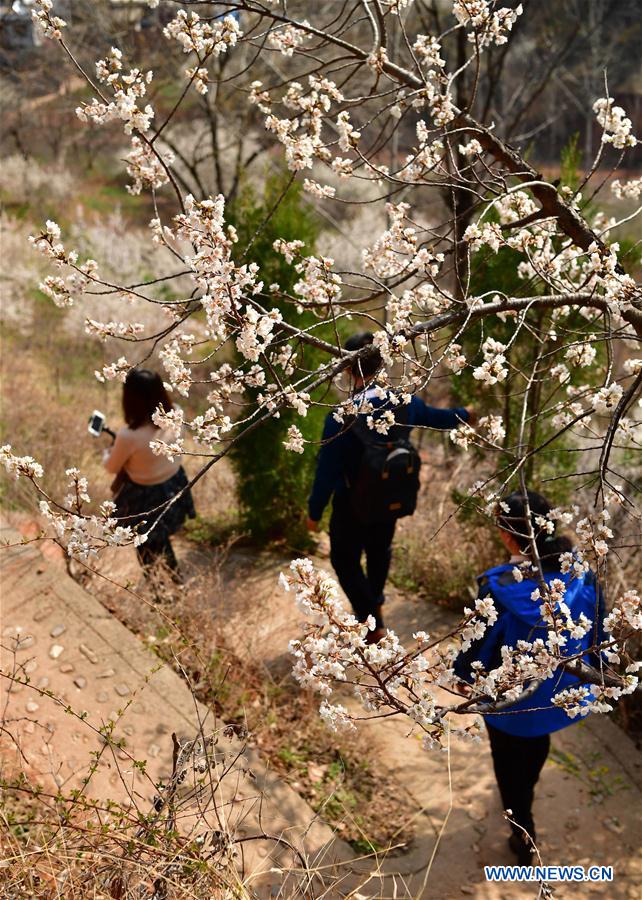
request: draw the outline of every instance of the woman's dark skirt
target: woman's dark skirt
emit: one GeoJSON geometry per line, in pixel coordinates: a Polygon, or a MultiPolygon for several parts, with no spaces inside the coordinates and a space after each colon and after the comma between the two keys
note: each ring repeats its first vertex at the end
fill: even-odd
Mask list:
{"type": "Polygon", "coordinates": [[[117,516],[121,525],[131,527],[140,533],[150,533],[144,546],[151,551],[160,550],[166,545],[170,536],[182,526],[186,518],[194,518],[196,514],[191,492],[185,472],[182,465],[174,476],[160,484],[144,485],[136,483],[127,478],[115,498],[117,516]]]}

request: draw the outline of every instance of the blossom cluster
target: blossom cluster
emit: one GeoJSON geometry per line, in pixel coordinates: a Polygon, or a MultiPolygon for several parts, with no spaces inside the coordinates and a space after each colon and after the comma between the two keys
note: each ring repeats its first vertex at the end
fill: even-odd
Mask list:
{"type": "Polygon", "coordinates": [[[45,36],[54,40],[62,40],[62,30],[67,24],[65,20],[58,16],[52,15],[53,4],[53,0],[36,0],[36,8],[32,12],[32,18],[34,22],[42,31],[45,36]]]}
{"type": "Polygon", "coordinates": [[[283,446],[289,451],[301,454],[305,451],[305,442],[302,434],[299,428],[295,425],[288,426],[287,439],[283,442],[283,446]]]}
{"type": "Polygon", "coordinates": [[[596,114],[597,120],[603,129],[602,142],[611,144],[617,149],[623,149],[636,146],[638,142],[636,137],[632,133],[632,122],[626,115],[623,108],[614,104],[613,97],[598,99],[593,106],[593,110],[596,114]]]}
{"type": "Polygon", "coordinates": [[[174,154],[166,149],[161,157],[157,149],[133,134],[130,148],[125,157],[127,174],[132,178],[132,184],[127,186],[127,191],[133,195],[139,195],[143,188],[157,190],[169,181],[168,167],[174,160],[174,154]]]}
{"type": "Polygon", "coordinates": [[[445,144],[441,138],[433,138],[425,120],[420,119],[416,126],[416,131],[418,139],[418,146],[406,158],[404,167],[399,176],[411,183],[422,183],[435,171],[439,171],[445,155],[445,144]]]}
{"type": "MultiPolygon", "coordinates": [[[[249,96],[250,102],[256,105],[265,116],[265,129],[274,134],[284,147],[286,162],[291,171],[296,172],[311,168],[316,159],[327,164],[341,177],[348,177],[352,171],[352,161],[339,157],[333,158],[323,134],[323,125],[334,104],[342,102],[343,95],[334,82],[329,79],[310,74],[307,88],[297,81],[292,81],[282,99],[282,104],[293,113],[280,119],[273,111],[273,100],[269,92],[263,89],[262,81],[253,81],[249,96]]],[[[340,145],[346,146],[348,142],[353,146],[360,136],[350,126],[348,113],[338,115],[336,127],[340,135],[340,145]]]]}
{"type": "Polygon", "coordinates": [[[14,454],[10,445],[7,444],[0,447],[0,462],[4,467],[6,471],[16,479],[22,476],[31,479],[41,479],[44,474],[43,467],[30,456],[19,457],[14,454]]]}
{"type": "Polygon", "coordinates": [[[67,271],[66,276],[46,276],[39,286],[40,290],[53,301],[55,305],[61,308],[72,306],[74,302],[83,292],[89,283],[97,280],[98,266],[95,260],[87,259],[82,263],[78,263],[79,253],[75,250],[66,250],[61,240],[61,230],[55,221],[47,220],[45,228],[38,236],[29,235],[29,241],[35,249],[47,258],[53,261],[58,268],[67,271]]]}
{"type": "Polygon", "coordinates": [[[283,254],[287,262],[293,263],[296,255],[295,271],[302,276],[294,285],[294,290],[297,296],[297,301],[302,308],[304,305],[321,306],[335,302],[340,298],[342,281],[340,276],[332,270],[335,261],[329,257],[304,256],[299,253],[303,242],[297,241],[286,242],[279,239],[273,245],[275,251],[283,254]]]}
{"type": "Polygon", "coordinates": [[[634,590],[629,590],[624,593],[615,603],[612,610],[606,618],[604,624],[605,630],[612,633],[621,629],[638,630],[642,630],[642,601],[638,591],[634,590]]]}
{"type": "Polygon", "coordinates": [[[473,377],[487,385],[493,385],[503,381],[507,378],[508,373],[507,362],[505,354],[507,347],[502,343],[489,336],[482,344],[482,351],[484,358],[484,362],[473,370],[473,377]]]}
{"type": "MultiPolygon", "coordinates": [[[[390,629],[377,643],[368,643],[368,634],[376,627],[373,617],[361,624],[342,606],[335,581],[317,570],[309,560],[298,559],[292,562],[289,576],[281,575],[281,581],[287,591],[294,587],[297,606],[310,622],[304,639],[291,641],[290,650],[295,659],[294,676],[301,685],[316,691],[323,697],[320,712],[327,724],[335,730],[354,728],[354,716],[345,705],[329,702],[337,685],[351,683],[358,703],[367,713],[389,708],[407,716],[425,732],[427,745],[439,744],[444,734],[443,718],[448,709],[437,701],[435,687],[453,683],[452,664],[456,653],[484,634],[487,627],[496,621],[497,613],[491,600],[478,600],[474,610],[466,610],[457,645],[441,649],[422,631],[415,635],[416,647],[408,652],[390,629]]],[[[451,731],[465,737],[477,734],[477,727],[468,725],[451,731]]]]}
{"type": "Polygon", "coordinates": [[[115,516],[115,503],[106,500],[100,507],[98,514],[84,514],[83,505],[90,502],[87,480],[75,466],[66,471],[69,485],[69,492],[61,503],[53,505],[38,483],[44,476],[43,467],[30,456],[20,457],[14,454],[10,445],[5,445],[0,448],[0,462],[9,474],[16,478],[28,478],[42,498],[39,503],[40,512],[56,540],[64,546],[68,556],[86,561],[96,556],[101,548],[129,543],[140,544],[146,540],[146,533],[136,534],[131,527],[123,527],[115,516]]]}
{"type": "MultiPolygon", "coordinates": [[[[113,501],[105,501],[101,504],[98,514],[80,514],[71,509],[54,510],[49,500],[41,500],[39,504],[40,513],[59,543],[63,544],[68,556],[86,562],[96,559],[100,551],[108,546],[140,545],[148,539],[146,533],[136,533],[130,526],[122,526],[115,515],[116,509],[113,501]]],[[[77,470],[68,470],[73,482],[77,484],[77,470]]],[[[70,495],[71,505],[74,506],[73,495],[70,495]]]]}
{"type": "Polygon", "coordinates": [[[192,11],[179,10],[175,18],[165,27],[164,32],[165,37],[176,41],[182,48],[185,53],[194,52],[201,59],[210,55],[219,56],[236,45],[242,33],[237,21],[233,16],[227,15],[220,19],[210,22],[202,20],[196,12],[192,11]]]}
{"type": "Polygon", "coordinates": [[[312,35],[304,29],[310,28],[310,23],[305,20],[300,23],[302,27],[298,28],[293,25],[288,25],[280,26],[271,30],[268,40],[269,45],[273,48],[280,51],[284,56],[289,57],[293,55],[295,49],[301,45],[306,39],[310,39],[312,35]]]}
{"type": "Polygon", "coordinates": [[[446,62],[441,56],[441,45],[439,41],[436,37],[427,35],[419,34],[416,39],[412,47],[413,50],[427,69],[441,69],[445,66],[446,62]]]}
{"type": "Polygon", "coordinates": [[[608,524],[611,515],[608,509],[604,508],[595,516],[587,516],[576,523],[576,530],[579,542],[579,547],[584,555],[590,555],[597,561],[606,557],[609,550],[608,541],[613,538],[613,533],[608,524]]]}
{"type": "Polygon", "coordinates": [[[104,342],[110,337],[124,339],[134,339],[140,336],[144,330],[144,326],[142,323],[130,322],[112,321],[104,323],[88,318],[85,322],[85,330],[87,334],[97,337],[104,342]]]}
{"type": "Polygon", "coordinates": [[[376,275],[383,278],[388,278],[399,274],[405,269],[411,267],[417,248],[417,235],[415,227],[406,224],[407,216],[411,206],[407,203],[403,202],[396,204],[389,203],[386,207],[390,223],[388,228],[377,240],[372,247],[364,250],[362,254],[364,268],[373,270],[376,275]]]}
{"type": "Polygon", "coordinates": [[[460,24],[471,28],[472,32],[468,36],[468,40],[482,48],[491,44],[501,45],[508,41],[508,35],[517,19],[523,12],[522,3],[514,8],[506,7],[493,11],[493,3],[489,0],[454,0],[453,5],[453,13],[460,24]]]}
{"type": "Polygon", "coordinates": [[[97,381],[101,383],[108,381],[116,380],[124,382],[127,374],[132,366],[125,356],[121,356],[116,360],[103,366],[101,370],[95,370],[94,375],[97,381]]]}
{"type": "MultiPolygon", "coordinates": [[[[568,238],[560,243],[555,220],[537,216],[537,207],[527,192],[514,190],[492,203],[499,216],[499,222],[481,220],[468,226],[463,237],[473,252],[487,247],[495,253],[506,246],[527,256],[518,266],[518,275],[525,280],[536,280],[556,292],[576,292],[581,289],[603,299],[616,321],[620,321],[623,311],[630,309],[639,296],[639,290],[633,278],[622,271],[618,260],[619,246],[616,242],[606,246],[594,242],[585,250],[575,245],[568,238]],[[526,218],[536,218],[532,223],[519,225],[526,218]]],[[[589,305],[580,311],[588,318],[593,315],[589,305]]],[[[568,312],[569,308],[562,308],[556,312],[558,317],[568,312]]],[[[576,204],[582,198],[575,198],[576,204]]]]}
{"type": "Polygon", "coordinates": [[[148,87],[153,77],[152,71],[143,72],[137,68],[131,69],[126,74],[123,70],[122,53],[118,48],[112,47],[108,56],[96,62],[96,74],[98,81],[109,87],[113,93],[113,100],[107,102],[93,98],[90,104],[78,106],[75,113],[82,122],[102,125],[114,120],[123,120],[125,133],[129,135],[136,131],[145,134],[150,128],[155,112],[149,103],[142,110],[139,105],[139,101],[146,96],[148,87]]]}
{"type": "Polygon", "coordinates": [[[623,182],[616,178],[611,185],[611,189],[614,195],[619,199],[625,198],[638,199],[642,193],[642,176],[623,182]]]}

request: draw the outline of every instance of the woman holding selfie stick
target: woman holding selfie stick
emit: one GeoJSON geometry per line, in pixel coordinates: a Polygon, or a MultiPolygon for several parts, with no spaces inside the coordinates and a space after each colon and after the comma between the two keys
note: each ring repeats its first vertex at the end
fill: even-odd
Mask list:
{"type": "Polygon", "coordinates": [[[152,422],[152,415],[160,407],[168,413],[173,407],[159,374],[146,369],[130,369],[123,386],[122,407],[126,424],[117,432],[113,445],[104,455],[104,464],[107,471],[116,476],[112,485],[117,516],[123,525],[137,528],[138,532],[147,535],[147,540],[137,547],[138,558],[146,571],[160,559],[173,571],[177,571],[177,562],[169,537],[181,527],[186,518],[195,516],[194,506],[186,475],[178,459],[171,461],[166,456],[154,454],[150,446],[151,441],[166,440],[168,436],[152,422]]]}

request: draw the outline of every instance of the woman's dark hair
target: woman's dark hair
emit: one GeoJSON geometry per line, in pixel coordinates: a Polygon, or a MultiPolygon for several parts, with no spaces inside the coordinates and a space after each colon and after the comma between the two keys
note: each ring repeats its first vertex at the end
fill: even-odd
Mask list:
{"type": "MultiPolygon", "coordinates": [[[[540,494],[527,490],[528,503],[533,534],[543,570],[550,571],[558,569],[560,553],[572,551],[572,543],[565,535],[549,534],[546,528],[537,522],[537,518],[545,518],[552,508],[548,500],[540,494]]],[[[499,527],[513,536],[524,554],[529,554],[531,549],[526,511],[526,502],[522,491],[516,491],[501,500],[497,521],[499,527]]]]}
{"type": "MultiPolygon", "coordinates": [[[[379,350],[373,347],[371,353],[359,359],[350,368],[352,375],[366,378],[375,374],[382,367],[382,359],[379,350]]],[[[362,332],[351,336],[344,344],[344,349],[350,352],[356,351],[373,344],[374,337],[371,332],[362,332]]]]}
{"type": "Polygon", "coordinates": [[[123,389],[122,402],[124,417],[127,424],[132,430],[152,422],[152,415],[159,406],[168,413],[173,407],[160,375],[147,369],[131,369],[126,376],[123,389]]]}

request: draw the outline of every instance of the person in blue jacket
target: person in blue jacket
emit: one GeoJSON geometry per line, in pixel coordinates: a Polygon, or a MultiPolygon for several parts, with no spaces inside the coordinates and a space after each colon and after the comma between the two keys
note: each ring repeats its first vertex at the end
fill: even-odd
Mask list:
{"type": "MultiPolygon", "coordinates": [[[[350,602],[357,620],[364,622],[373,615],[377,627],[368,634],[368,642],[376,642],[384,636],[382,611],[385,584],[391,562],[393,537],[396,523],[394,519],[374,524],[365,524],[357,518],[350,502],[349,487],[357,473],[364,446],[349,426],[339,423],[330,412],[325,421],[315,477],[308,503],[308,529],[316,531],[324,510],[332,497],[333,503],[329,529],[332,564],[340,584],[350,602]],[[362,567],[362,556],[365,552],[366,570],[362,567]]],[[[401,414],[408,431],[416,426],[449,430],[470,419],[470,412],[464,408],[444,409],[430,406],[414,395],[401,414]]],[[[374,351],[358,361],[350,371],[352,395],[355,400],[364,397],[375,409],[390,408],[389,403],[377,397],[373,388],[368,388],[382,364],[380,353],[374,351]]],[[[373,333],[365,332],[351,337],[344,346],[347,351],[356,351],[373,343],[373,333]]],[[[387,441],[373,430],[372,440],[387,441]]]]}
{"type": "MultiPolygon", "coordinates": [[[[511,811],[511,834],[508,844],[523,865],[532,865],[531,850],[536,837],[532,811],[534,789],[550,749],[550,734],[574,723],[565,711],[552,705],[552,696],[578,683],[578,678],[559,668],[552,677],[542,682],[533,694],[500,711],[487,713],[484,718],[490,741],[494,770],[504,809],[511,811]]],[[[530,561],[531,547],[524,495],[518,490],[501,501],[497,522],[501,539],[510,557],[507,563],[489,569],[478,578],[479,598],[492,597],[499,616],[492,627],[464,653],[460,654],[455,663],[455,674],[467,681],[472,681],[471,664],[478,660],[488,672],[501,664],[501,647],[516,647],[518,641],[546,640],[547,628],[540,614],[541,601],[530,598],[539,585],[535,574],[526,569],[521,581],[515,578],[514,569],[530,561]]],[[[545,581],[560,579],[566,586],[564,598],[574,621],[583,613],[592,624],[588,632],[583,638],[572,638],[567,634],[567,642],[562,649],[565,656],[575,656],[603,639],[602,623],[604,616],[603,597],[594,573],[589,572],[579,577],[560,571],[560,555],[573,549],[568,537],[550,533],[540,525],[551,509],[549,502],[538,493],[527,491],[532,527],[545,581]]]]}

